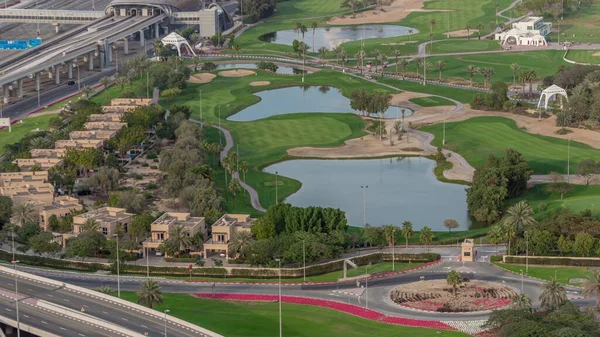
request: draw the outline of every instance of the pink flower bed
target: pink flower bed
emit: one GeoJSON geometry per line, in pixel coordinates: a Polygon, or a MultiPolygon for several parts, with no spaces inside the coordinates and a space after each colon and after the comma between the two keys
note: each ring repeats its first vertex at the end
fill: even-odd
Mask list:
{"type": "Polygon", "coordinates": [[[402,306],[414,309],[429,311],[437,311],[437,309],[441,307],[444,303],[442,302],[437,302],[428,300],[424,300],[422,301],[406,302],[402,304],[402,306]]]}
{"type": "MultiPolygon", "coordinates": [[[[448,325],[438,321],[417,320],[392,316],[388,316],[378,312],[353,305],[334,301],[292,296],[282,296],[282,302],[296,304],[316,306],[335,310],[367,319],[378,321],[391,324],[415,327],[430,328],[448,330],[457,330],[448,325]]],[[[195,296],[201,298],[225,300],[248,301],[263,301],[272,302],[278,300],[278,295],[239,294],[222,294],[196,293],[195,296]]]]}
{"type": "Polygon", "coordinates": [[[507,306],[511,303],[511,299],[497,298],[481,298],[474,301],[474,304],[481,307],[485,310],[491,310],[507,306]]]}

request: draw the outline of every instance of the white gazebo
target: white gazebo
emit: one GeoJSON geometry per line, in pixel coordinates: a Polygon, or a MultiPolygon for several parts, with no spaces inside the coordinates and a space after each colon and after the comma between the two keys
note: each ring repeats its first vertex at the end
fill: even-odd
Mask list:
{"type": "Polygon", "coordinates": [[[191,54],[196,55],[193,49],[190,45],[187,40],[180,35],[174,32],[172,32],[163,38],[161,41],[163,45],[167,45],[169,44],[175,46],[177,50],[178,54],[178,56],[182,56],[182,53],[183,47],[187,47],[187,48],[191,54]]]}
{"type": "Polygon", "coordinates": [[[556,85],[551,85],[551,86],[547,88],[542,91],[537,105],[537,109],[541,107],[542,100],[544,100],[544,109],[547,110],[548,106],[548,102],[556,95],[561,95],[560,99],[561,107],[562,109],[562,97],[564,97],[568,100],[568,96],[565,89],[562,88],[556,85]]]}

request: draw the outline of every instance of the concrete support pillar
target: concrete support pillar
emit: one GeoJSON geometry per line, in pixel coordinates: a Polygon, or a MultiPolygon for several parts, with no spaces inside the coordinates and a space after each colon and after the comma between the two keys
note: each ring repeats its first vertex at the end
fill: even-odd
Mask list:
{"type": "Polygon", "coordinates": [[[140,46],[143,47],[145,46],[145,43],[144,30],[140,30],[139,32],[140,36],[140,46]]]}
{"type": "Polygon", "coordinates": [[[55,23],[51,25],[55,26],[55,33],[57,33],[57,34],[61,32],[60,24],[59,23],[55,23]]]}
{"type": "Polygon", "coordinates": [[[3,88],[3,98],[4,104],[7,104],[9,100],[9,87],[8,85],[4,85],[3,88]]]}
{"type": "Polygon", "coordinates": [[[99,60],[100,64],[99,65],[101,70],[103,70],[105,66],[105,53],[103,52],[99,52],[99,60]]]}
{"type": "Polygon", "coordinates": [[[52,72],[50,69],[48,72],[48,78],[51,79],[53,78],[52,72]]]}
{"type": "Polygon", "coordinates": [[[73,77],[73,62],[67,62],[68,66],[68,78],[70,81],[73,77]]]}
{"type": "Polygon", "coordinates": [[[39,72],[37,73],[35,73],[35,79],[36,83],[35,90],[39,92],[40,91],[41,81],[41,77],[39,72]]]}
{"type": "Polygon", "coordinates": [[[158,22],[154,24],[154,31],[155,39],[159,39],[160,37],[160,27],[158,22]]]}
{"type": "Polygon", "coordinates": [[[112,47],[110,43],[105,43],[105,47],[106,59],[107,64],[111,64],[113,60],[112,55],[112,47]]]}
{"type": "Polygon", "coordinates": [[[18,98],[22,98],[23,96],[23,79],[21,79],[17,81],[17,88],[18,86],[17,92],[17,96],[18,98]]]}
{"type": "Polygon", "coordinates": [[[90,71],[94,69],[94,62],[93,57],[94,59],[94,53],[92,52],[90,52],[88,56],[88,70],[90,70],[90,71]]]}
{"type": "Polygon", "coordinates": [[[128,40],[126,37],[124,40],[124,54],[127,55],[129,54],[128,44],[128,40]]]}
{"type": "Polygon", "coordinates": [[[55,84],[59,85],[60,83],[60,68],[57,64],[57,66],[55,66],[55,84]]]}

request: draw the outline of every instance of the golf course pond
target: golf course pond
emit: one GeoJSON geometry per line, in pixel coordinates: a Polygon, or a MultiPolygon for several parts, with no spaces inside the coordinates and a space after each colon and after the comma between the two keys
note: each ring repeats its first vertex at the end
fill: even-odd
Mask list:
{"type": "MultiPolygon", "coordinates": [[[[275,115],[295,113],[361,113],[351,108],[349,99],[341,94],[340,90],[334,87],[322,86],[306,86],[304,87],[292,87],[269,90],[258,92],[253,94],[261,98],[260,102],[250,106],[227,118],[227,120],[234,121],[251,121],[266,118],[275,115]]],[[[391,107],[384,113],[384,118],[402,118],[402,111],[406,117],[414,112],[410,109],[398,107],[391,107]]]]}
{"type": "Polygon", "coordinates": [[[390,224],[401,226],[403,221],[412,221],[414,231],[428,226],[435,231],[444,231],[443,220],[449,218],[456,219],[461,226],[455,230],[468,230],[472,222],[468,218],[465,186],[439,182],[433,172],[435,161],[420,157],[399,157],[397,158],[339,160],[302,159],[285,161],[266,167],[263,171],[299,180],[303,185],[298,191],[287,198],[286,202],[299,207],[317,206],[338,208],[345,212],[350,226],[363,226],[363,190],[361,186],[367,185],[365,197],[366,222],[374,226],[390,224]]]}
{"type": "Polygon", "coordinates": [[[373,24],[368,25],[334,26],[316,28],[314,32],[314,43],[313,40],[313,29],[308,26],[308,31],[303,35],[297,31],[293,29],[274,32],[262,35],[259,38],[261,41],[292,46],[294,40],[303,41],[312,47],[310,49],[316,51],[323,46],[330,49],[345,42],[376,38],[387,38],[403,36],[411,34],[409,30],[414,34],[420,32],[414,28],[395,25],[373,24]]]}
{"type": "MultiPolygon", "coordinates": [[[[236,69],[257,69],[257,65],[254,63],[232,63],[228,64],[217,64],[217,70],[236,69]]],[[[276,73],[281,74],[302,74],[302,69],[284,66],[279,66],[276,73]]],[[[311,73],[310,71],[306,71],[305,74],[311,73]]]]}

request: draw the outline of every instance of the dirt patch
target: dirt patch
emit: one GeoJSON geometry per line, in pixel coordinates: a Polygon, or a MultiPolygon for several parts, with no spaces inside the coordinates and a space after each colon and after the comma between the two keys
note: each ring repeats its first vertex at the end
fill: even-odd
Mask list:
{"type": "Polygon", "coordinates": [[[406,91],[401,93],[392,95],[391,104],[392,105],[399,105],[404,102],[409,102],[410,99],[416,98],[427,97],[431,95],[413,92],[410,92],[406,91]]]}
{"type": "Polygon", "coordinates": [[[187,82],[191,83],[202,84],[211,82],[216,76],[216,75],[209,73],[201,73],[199,74],[191,75],[187,82]]]}
{"type": "Polygon", "coordinates": [[[61,112],[61,109],[55,109],[53,110],[43,111],[28,115],[26,118],[30,118],[39,117],[41,116],[58,114],[61,112]]]}
{"type": "Polygon", "coordinates": [[[351,13],[344,17],[335,17],[328,21],[327,24],[344,25],[348,25],[366,23],[380,23],[397,22],[403,19],[412,12],[437,12],[452,11],[450,10],[435,10],[423,9],[424,0],[394,0],[391,4],[383,6],[384,11],[378,10],[370,10],[357,14],[355,18],[351,18],[351,13]]]}
{"type": "Polygon", "coordinates": [[[593,56],[597,56],[600,57],[600,52],[595,52],[591,55],[593,56]]]}
{"type": "Polygon", "coordinates": [[[468,31],[465,29],[461,30],[452,31],[448,33],[445,33],[452,37],[465,37],[474,33],[476,33],[479,31],[476,29],[471,29],[468,31]]]}
{"type": "Polygon", "coordinates": [[[253,71],[244,69],[234,69],[236,70],[232,70],[222,71],[218,73],[219,76],[228,77],[243,77],[252,75],[257,74],[253,71]]]}
{"type": "Polygon", "coordinates": [[[270,84],[270,81],[253,81],[255,82],[250,82],[249,85],[252,86],[266,86],[270,84]]]}

